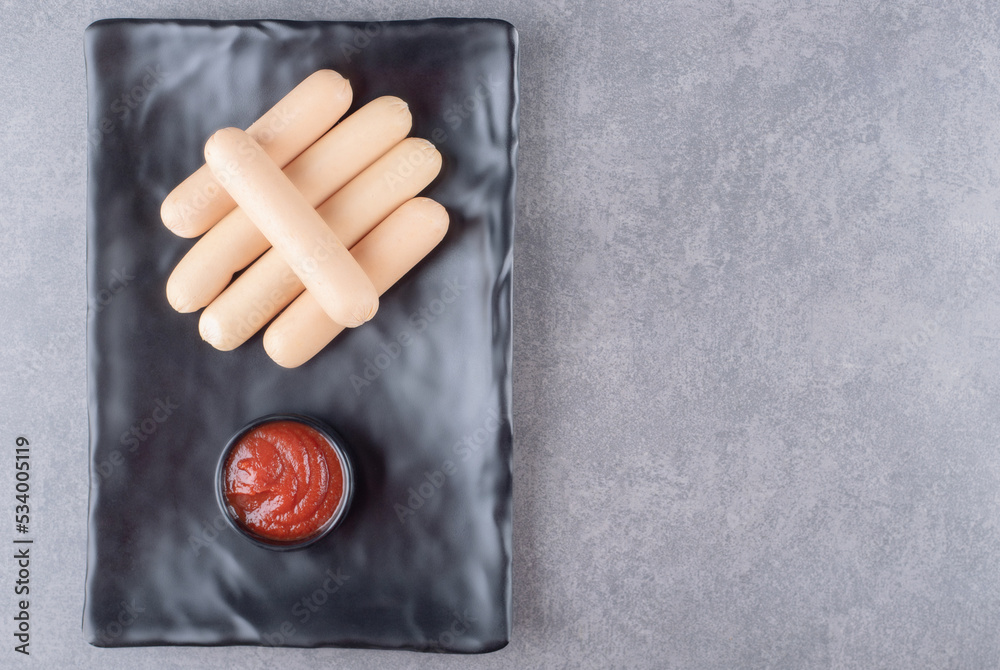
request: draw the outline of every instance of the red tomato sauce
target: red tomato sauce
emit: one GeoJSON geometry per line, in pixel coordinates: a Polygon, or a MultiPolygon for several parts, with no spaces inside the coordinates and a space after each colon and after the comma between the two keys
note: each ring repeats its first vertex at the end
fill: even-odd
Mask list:
{"type": "Polygon", "coordinates": [[[263,424],[246,433],[231,450],[224,467],[224,492],[227,504],[246,528],[263,539],[284,542],[292,542],[306,539],[320,531],[335,513],[344,494],[343,473],[338,453],[323,435],[309,426],[293,421],[280,420],[263,424]]]}

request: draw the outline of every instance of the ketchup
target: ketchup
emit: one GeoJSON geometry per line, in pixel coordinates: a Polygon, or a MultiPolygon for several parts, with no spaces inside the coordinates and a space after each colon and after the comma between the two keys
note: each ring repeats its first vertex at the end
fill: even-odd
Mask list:
{"type": "Polygon", "coordinates": [[[337,510],[344,495],[344,470],[338,453],[324,435],[310,426],[292,420],[278,420],[261,424],[244,434],[233,447],[224,465],[224,496],[229,509],[247,530],[265,540],[280,542],[295,542],[307,539],[323,530],[337,510]]]}

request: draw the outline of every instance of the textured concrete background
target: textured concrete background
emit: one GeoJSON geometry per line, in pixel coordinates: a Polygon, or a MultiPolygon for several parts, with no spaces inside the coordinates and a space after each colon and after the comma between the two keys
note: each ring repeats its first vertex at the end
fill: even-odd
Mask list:
{"type": "MultiPolygon", "coordinates": [[[[650,667],[663,668],[982,668],[1000,665],[1000,353],[999,244],[995,230],[1000,206],[1000,9],[992,2],[830,2],[806,11],[789,2],[657,3],[413,2],[89,2],[0,0],[0,177],[0,334],[1,516],[14,513],[10,450],[17,434],[34,444],[33,659],[38,667],[109,668],[347,667],[352,668],[650,667]],[[80,626],[86,553],[85,256],[85,92],[82,32],[91,20],[118,16],[370,20],[448,15],[500,17],[519,27],[522,47],[522,120],[515,281],[515,564],[513,641],[501,652],[481,657],[443,657],[401,652],[224,648],[99,650],[84,644],[80,626]]],[[[11,638],[13,560],[0,558],[0,666],[20,667],[11,638]]]]}

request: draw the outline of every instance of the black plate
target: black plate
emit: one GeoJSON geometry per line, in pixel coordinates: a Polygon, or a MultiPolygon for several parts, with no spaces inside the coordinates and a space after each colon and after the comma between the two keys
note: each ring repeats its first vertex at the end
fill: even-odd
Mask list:
{"type": "Polygon", "coordinates": [[[512,26],[499,20],[442,20],[376,23],[248,21],[242,22],[112,20],[95,23],[85,31],[89,99],[88,348],[91,479],[89,553],[84,629],[89,642],[101,646],[191,644],[338,645],[481,653],[505,646],[511,627],[511,280],[514,168],[517,139],[517,35],[512,26]],[[442,174],[424,193],[448,207],[452,226],[439,248],[384,296],[375,320],[343,335],[312,361],[296,370],[285,370],[267,360],[259,335],[234,352],[217,352],[198,338],[197,315],[172,312],[164,296],[166,277],[193,241],[175,237],[160,224],[157,207],[168,191],[201,164],[204,140],[220,126],[247,126],[304,77],[319,68],[334,68],[352,81],[355,108],[383,94],[408,100],[414,117],[413,135],[435,140],[445,159],[442,174]],[[306,549],[281,553],[255,546],[224,524],[214,496],[213,475],[220,452],[233,432],[257,416],[300,412],[328,423],[344,436],[353,452],[358,489],[349,515],[329,536],[306,549]]]}

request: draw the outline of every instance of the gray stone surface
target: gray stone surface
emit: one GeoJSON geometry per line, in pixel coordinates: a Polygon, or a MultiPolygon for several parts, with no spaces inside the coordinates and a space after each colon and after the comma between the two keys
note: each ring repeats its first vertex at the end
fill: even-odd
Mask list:
{"type": "MultiPolygon", "coordinates": [[[[0,518],[14,513],[10,450],[16,435],[28,435],[34,447],[33,659],[38,667],[107,668],[378,668],[730,668],[985,668],[1000,665],[1000,351],[998,207],[1000,203],[1000,12],[994,2],[830,2],[806,10],[790,2],[418,2],[88,2],[0,0],[0,236],[0,371],[0,518]],[[89,21],[118,16],[369,20],[445,15],[501,17],[519,27],[522,47],[522,121],[515,280],[515,537],[514,636],[507,649],[481,657],[449,657],[381,651],[163,648],[104,650],[88,647],[80,631],[86,553],[87,447],[85,351],[85,90],[82,33],[89,21]]],[[[19,667],[12,646],[14,564],[0,558],[0,667],[19,667]]]]}

